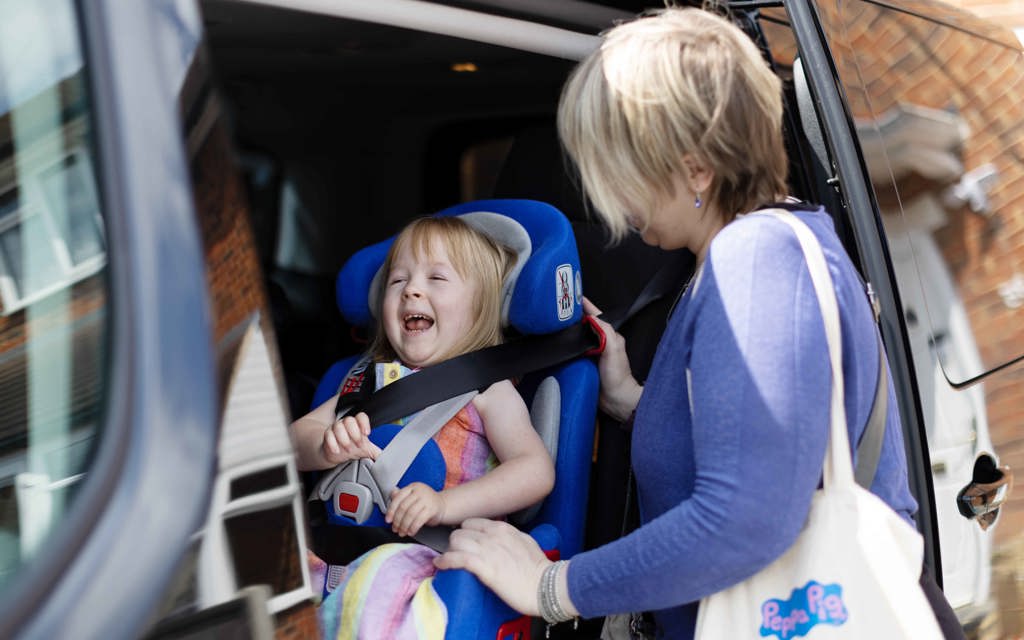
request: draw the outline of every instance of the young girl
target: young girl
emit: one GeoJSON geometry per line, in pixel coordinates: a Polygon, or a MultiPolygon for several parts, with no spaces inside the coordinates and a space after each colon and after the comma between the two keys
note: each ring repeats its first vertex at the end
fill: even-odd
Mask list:
{"type": "MultiPolygon", "coordinates": [[[[372,346],[378,388],[423,367],[501,342],[501,286],[515,259],[511,252],[455,217],[416,219],[397,236],[383,265],[375,341],[372,346]]],[[[470,517],[501,517],[536,503],[552,491],[555,469],[548,453],[531,423],[527,407],[508,380],[496,383],[478,395],[434,436],[448,467],[443,490],[439,492],[418,481],[394,491],[385,518],[396,534],[413,537],[424,525],[458,525],[470,517]]],[[[429,586],[436,552],[419,545],[388,544],[366,553],[348,566],[345,577],[320,608],[326,637],[381,637],[412,638],[443,637],[445,624],[443,607],[429,586]]],[[[290,425],[300,470],[326,469],[355,458],[376,458],[381,450],[368,439],[371,427],[365,413],[334,420],[335,396],[290,425]]]]}

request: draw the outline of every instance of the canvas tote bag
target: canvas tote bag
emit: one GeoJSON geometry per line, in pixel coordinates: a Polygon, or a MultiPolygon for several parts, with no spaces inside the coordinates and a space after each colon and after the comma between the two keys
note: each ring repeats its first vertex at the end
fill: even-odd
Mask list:
{"type": "Polygon", "coordinates": [[[927,640],[944,638],[918,581],[922,569],[923,541],[919,533],[875,495],[855,484],[844,410],[839,313],[833,285],[820,245],[808,226],[786,210],[762,211],[778,217],[792,226],[805,254],[825,324],[832,370],[830,438],[824,461],[823,487],[813,496],[808,519],[796,542],[779,558],[751,578],[701,600],[695,635],[700,640],[724,640],[776,638],[783,640],[801,637],[811,640],[846,639],[904,639],[927,640]]]}

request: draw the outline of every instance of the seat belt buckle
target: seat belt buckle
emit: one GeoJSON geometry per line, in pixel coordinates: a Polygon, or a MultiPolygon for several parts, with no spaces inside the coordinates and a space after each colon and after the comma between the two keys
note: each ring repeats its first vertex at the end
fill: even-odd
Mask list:
{"type": "Polygon", "coordinates": [[[358,524],[362,524],[370,518],[375,504],[381,505],[385,504],[376,488],[375,481],[369,470],[373,462],[366,459],[358,459],[349,461],[338,466],[322,479],[313,495],[328,504],[333,514],[354,520],[358,524]]]}
{"type": "Polygon", "coordinates": [[[335,483],[332,493],[331,508],[336,515],[348,517],[358,524],[362,524],[370,517],[374,504],[372,493],[368,487],[353,481],[342,480],[335,483]]]}
{"type": "Polygon", "coordinates": [[[586,351],[582,355],[589,357],[598,356],[602,354],[606,346],[606,336],[604,332],[593,316],[585,313],[581,322],[590,328],[598,338],[598,345],[586,351]]]}

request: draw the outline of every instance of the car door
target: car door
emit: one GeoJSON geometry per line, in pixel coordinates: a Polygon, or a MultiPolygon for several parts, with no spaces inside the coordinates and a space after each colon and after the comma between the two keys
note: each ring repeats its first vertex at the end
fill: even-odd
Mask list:
{"type": "Polygon", "coordinates": [[[992,451],[1012,467],[1023,462],[1019,433],[1020,363],[1022,352],[1018,318],[1022,219],[1019,206],[1022,132],[1018,127],[1024,79],[1020,42],[1008,31],[940,3],[821,2],[788,4],[810,96],[801,107],[802,122],[819,121],[828,148],[823,167],[841,194],[865,272],[881,295],[883,328],[900,397],[912,482],[922,507],[919,520],[935,563],[940,557],[946,595],[968,631],[1019,626],[1015,611],[1021,595],[1012,583],[991,588],[1018,558],[1021,507],[1011,501],[1004,508],[1002,525],[987,532],[957,514],[957,493],[969,481],[976,455],[992,451]]]}
{"type": "Polygon", "coordinates": [[[39,2],[0,2],[0,297],[0,406],[0,476],[2,583],[0,637],[113,637],[134,635],[149,621],[192,536],[206,514],[217,433],[215,390],[202,249],[198,240],[174,87],[181,79],[199,24],[173,21],[183,15],[151,4],[46,0],[39,2]]]}

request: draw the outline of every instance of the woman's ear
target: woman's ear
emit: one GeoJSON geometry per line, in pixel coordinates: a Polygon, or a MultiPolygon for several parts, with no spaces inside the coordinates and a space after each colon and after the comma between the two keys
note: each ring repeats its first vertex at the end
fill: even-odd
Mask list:
{"type": "Polygon", "coordinates": [[[704,193],[708,191],[714,179],[714,172],[692,154],[685,154],[682,159],[685,177],[688,185],[694,193],[704,193]]]}

